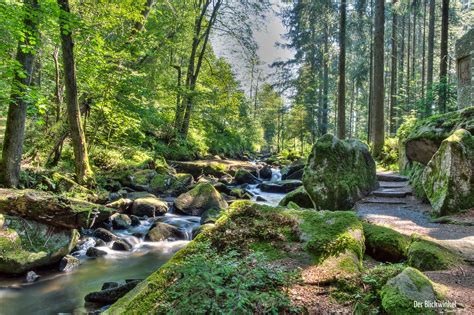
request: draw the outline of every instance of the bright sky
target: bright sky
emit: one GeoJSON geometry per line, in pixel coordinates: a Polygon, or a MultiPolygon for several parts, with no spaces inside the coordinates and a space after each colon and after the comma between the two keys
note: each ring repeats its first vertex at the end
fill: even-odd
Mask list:
{"type": "MultiPolygon", "coordinates": [[[[264,65],[261,67],[265,74],[270,74],[274,70],[269,68],[272,63],[279,60],[287,60],[293,56],[293,51],[279,47],[275,45],[277,42],[282,43],[283,41],[282,35],[287,32],[279,15],[281,5],[279,0],[271,0],[273,10],[267,14],[265,25],[261,30],[255,30],[254,37],[259,47],[257,53],[264,65]]],[[[219,57],[224,57],[230,62],[242,85],[246,92],[249,92],[249,81],[248,74],[242,66],[241,60],[236,60],[237,57],[229,52],[229,47],[214,37],[213,44],[215,52],[219,57]]]]}

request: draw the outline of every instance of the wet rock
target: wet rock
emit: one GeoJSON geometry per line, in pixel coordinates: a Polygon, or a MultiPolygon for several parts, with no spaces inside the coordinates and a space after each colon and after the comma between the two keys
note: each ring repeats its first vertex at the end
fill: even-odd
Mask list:
{"type": "Polygon", "coordinates": [[[294,190],[299,187],[302,186],[302,182],[298,180],[281,180],[283,181],[273,182],[264,182],[258,186],[260,189],[265,192],[278,193],[287,193],[294,190]]]}
{"type": "Polygon", "coordinates": [[[120,283],[116,282],[107,282],[103,283],[103,284],[101,288],[101,290],[105,290],[118,287],[119,285],[120,287],[120,283]]]}
{"type": "Polygon", "coordinates": [[[233,177],[231,175],[227,174],[222,176],[221,176],[218,181],[221,183],[222,183],[226,185],[231,185],[233,182],[233,177]]]}
{"type": "Polygon", "coordinates": [[[305,165],[305,161],[302,159],[300,159],[294,162],[293,162],[288,166],[284,167],[282,171],[282,179],[284,180],[289,179],[293,179],[302,180],[302,177],[305,165]]]}
{"type": "Polygon", "coordinates": [[[272,176],[272,170],[270,166],[269,165],[265,165],[261,170],[260,168],[259,174],[261,179],[266,180],[271,180],[272,176]]]}
{"type": "Polygon", "coordinates": [[[32,283],[36,281],[41,277],[38,275],[33,271],[29,271],[26,276],[26,282],[31,283],[32,283]]]}
{"type": "Polygon", "coordinates": [[[235,175],[235,179],[236,183],[241,184],[255,184],[260,182],[258,178],[255,176],[249,171],[245,169],[238,169],[235,175]]]}
{"type": "Polygon", "coordinates": [[[127,193],[126,198],[131,200],[134,201],[137,199],[144,198],[152,198],[157,197],[153,194],[148,192],[140,191],[138,192],[133,192],[127,193]]]}
{"type": "Polygon", "coordinates": [[[131,222],[131,226],[136,227],[134,226],[139,226],[141,224],[140,221],[139,217],[135,216],[136,215],[132,215],[130,216],[131,222]]]}
{"type": "Polygon", "coordinates": [[[140,239],[144,237],[144,234],[142,233],[136,232],[132,234],[133,236],[140,239]]]}
{"type": "Polygon", "coordinates": [[[95,245],[96,247],[100,247],[107,246],[106,242],[101,239],[96,239],[95,241],[95,245]]]}
{"type": "Polygon", "coordinates": [[[191,174],[183,173],[174,174],[166,173],[160,173],[153,178],[150,183],[150,190],[154,193],[171,195],[175,196],[186,191],[194,182],[194,178],[191,174]]]}
{"type": "Polygon", "coordinates": [[[121,212],[128,212],[133,202],[131,199],[125,198],[121,198],[119,199],[114,201],[107,204],[106,203],[106,207],[115,209],[121,212]]]}
{"type": "Polygon", "coordinates": [[[153,196],[154,197],[139,198],[134,201],[132,206],[131,213],[142,218],[143,216],[152,217],[164,215],[168,211],[168,207],[167,203],[163,201],[158,198],[153,196]]]}
{"type": "Polygon", "coordinates": [[[17,217],[0,214],[0,246],[0,272],[10,274],[21,274],[36,268],[56,264],[75,247],[79,239],[79,234],[77,230],[67,230],[54,227],[31,220],[27,220],[17,217]]]}
{"type": "Polygon", "coordinates": [[[114,242],[112,245],[112,249],[118,251],[130,251],[132,250],[132,246],[127,242],[124,240],[120,239],[115,241],[114,242]]]}
{"type": "Polygon", "coordinates": [[[176,227],[169,224],[164,223],[160,222],[155,222],[151,227],[149,231],[145,237],[145,240],[155,242],[166,240],[176,240],[185,239],[186,237],[185,233],[181,231],[176,227]]]}
{"type": "Polygon", "coordinates": [[[306,191],[310,196],[317,210],[347,210],[352,208],[356,202],[368,194],[378,186],[378,182],[376,176],[376,167],[375,162],[371,156],[367,145],[357,140],[348,140],[342,141],[333,136],[328,134],[318,139],[313,148],[304,171],[303,182],[306,191]]]}
{"type": "Polygon", "coordinates": [[[122,229],[126,229],[130,226],[132,222],[129,216],[125,214],[117,213],[111,216],[112,225],[114,229],[118,230],[122,229]]]}
{"type": "Polygon", "coordinates": [[[89,293],[85,297],[85,302],[96,303],[102,305],[107,305],[112,304],[122,297],[140,283],[140,279],[123,284],[96,292],[89,293]]]}
{"type": "Polygon", "coordinates": [[[249,200],[253,197],[252,196],[247,190],[239,188],[235,188],[231,190],[230,195],[231,196],[238,198],[238,199],[249,200]]]}
{"type": "Polygon", "coordinates": [[[424,170],[422,180],[423,188],[435,214],[442,216],[456,213],[460,211],[474,207],[474,138],[468,130],[459,129],[446,139],[445,139],[424,170]]]}
{"type": "Polygon", "coordinates": [[[267,200],[261,196],[257,196],[256,199],[256,201],[263,202],[267,202],[267,200]]]}
{"type": "Polygon", "coordinates": [[[310,197],[305,190],[303,186],[300,187],[290,192],[280,201],[279,205],[282,206],[286,206],[291,202],[295,203],[297,205],[302,208],[314,208],[314,206],[310,197]]]}
{"type": "Polygon", "coordinates": [[[227,203],[218,191],[210,184],[199,184],[191,190],[186,193],[180,195],[175,201],[175,208],[180,211],[187,214],[192,215],[202,215],[203,212],[209,209],[216,208],[227,208],[227,203]]]}
{"type": "Polygon", "coordinates": [[[116,236],[111,232],[103,228],[98,228],[93,232],[93,236],[106,242],[110,242],[117,239],[117,236],[116,236]]]}
{"type": "Polygon", "coordinates": [[[69,272],[78,267],[80,263],[79,259],[75,257],[70,255],[67,255],[61,259],[59,266],[59,271],[65,272],[69,272]]]}
{"type": "Polygon", "coordinates": [[[89,257],[99,257],[107,255],[107,252],[103,250],[99,249],[95,247],[91,247],[87,249],[86,254],[89,257]]]}

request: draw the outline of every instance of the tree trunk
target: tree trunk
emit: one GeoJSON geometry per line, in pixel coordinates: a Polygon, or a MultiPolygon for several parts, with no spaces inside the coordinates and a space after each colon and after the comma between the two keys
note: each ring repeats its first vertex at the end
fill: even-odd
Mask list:
{"type": "Polygon", "coordinates": [[[39,38],[38,23],[39,25],[39,6],[37,0],[24,0],[24,9],[29,12],[24,15],[24,26],[26,36],[19,42],[17,52],[16,58],[19,68],[15,73],[11,98],[11,102],[9,106],[7,118],[3,148],[3,154],[0,163],[0,183],[8,187],[14,187],[18,186],[19,182],[21,161],[23,152],[23,146],[25,130],[26,114],[28,104],[26,95],[28,92],[28,88],[32,83],[32,75],[36,51],[38,46],[39,38]]]}
{"type": "Polygon", "coordinates": [[[74,45],[70,28],[67,24],[70,12],[68,0],[57,0],[62,11],[60,21],[61,43],[62,49],[65,80],[66,96],[68,122],[74,151],[75,161],[76,176],[79,184],[89,183],[92,179],[93,174],[89,164],[86,141],[82,125],[78,97],[73,47],[74,45]]]}
{"type": "MultiPolygon", "coordinates": [[[[426,105],[425,94],[425,88],[426,82],[425,84],[426,74],[426,18],[427,4],[427,0],[423,0],[423,21],[422,42],[422,63],[421,90],[421,97],[424,101],[426,105]]],[[[426,115],[426,109],[424,114],[426,115]]]]}
{"type": "Polygon", "coordinates": [[[433,64],[434,44],[435,22],[435,0],[430,0],[429,20],[428,41],[428,50],[427,54],[428,58],[427,63],[427,98],[425,112],[426,112],[426,116],[430,116],[432,113],[433,93],[432,89],[433,79],[433,64]]]}
{"type": "Polygon", "coordinates": [[[323,99],[322,118],[321,131],[321,135],[325,135],[328,130],[328,101],[329,79],[329,71],[328,58],[329,50],[328,35],[328,31],[326,27],[324,31],[323,47],[324,45],[323,68],[323,99]]]}
{"type": "Polygon", "coordinates": [[[448,56],[448,38],[449,16],[449,0],[442,0],[442,14],[441,37],[440,62],[440,75],[439,104],[439,110],[442,114],[446,112],[447,93],[447,86],[448,82],[447,78],[448,56]]]}
{"type": "Polygon", "coordinates": [[[341,16],[340,17],[339,46],[340,44],[339,65],[339,73],[338,96],[338,106],[337,129],[337,135],[339,139],[345,139],[346,134],[345,125],[345,93],[346,87],[345,80],[346,46],[345,42],[346,40],[346,0],[341,0],[340,11],[341,16]]]}
{"type": "Polygon", "coordinates": [[[375,5],[375,20],[374,43],[374,122],[374,135],[373,152],[376,157],[380,156],[384,143],[384,21],[384,10],[385,0],[376,0],[375,5]]]}
{"type": "Polygon", "coordinates": [[[407,20],[408,24],[407,37],[407,56],[406,87],[406,88],[405,110],[409,109],[410,95],[410,87],[411,81],[410,83],[411,77],[411,62],[410,64],[411,58],[411,33],[412,35],[411,29],[411,25],[410,12],[409,10],[407,20]]]}
{"type": "Polygon", "coordinates": [[[397,38],[398,17],[394,7],[397,1],[398,0],[393,0],[392,5],[392,36],[391,43],[392,47],[391,64],[391,75],[390,98],[390,127],[389,125],[391,135],[394,135],[396,131],[396,117],[397,95],[397,75],[398,77],[397,68],[398,56],[397,47],[398,43],[397,38]]]}
{"type": "Polygon", "coordinates": [[[367,135],[367,139],[368,143],[373,143],[373,132],[374,128],[373,123],[373,60],[373,23],[374,19],[373,8],[373,0],[371,0],[370,5],[371,11],[370,22],[371,20],[370,27],[370,47],[369,56],[370,60],[369,64],[369,79],[368,112],[368,118],[367,135]]]}
{"type": "Polygon", "coordinates": [[[144,7],[141,13],[142,19],[136,22],[132,31],[132,35],[140,32],[143,30],[147,19],[152,7],[154,4],[155,0],[146,0],[145,6],[144,7]]]}

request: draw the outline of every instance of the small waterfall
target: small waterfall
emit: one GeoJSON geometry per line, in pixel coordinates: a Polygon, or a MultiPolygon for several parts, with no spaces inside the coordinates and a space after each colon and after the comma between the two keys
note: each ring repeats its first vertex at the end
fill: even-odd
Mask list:
{"type": "Polygon", "coordinates": [[[273,168],[271,169],[272,173],[272,177],[271,180],[272,182],[279,181],[282,179],[282,175],[280,169],[278,168],[273,168]]]}

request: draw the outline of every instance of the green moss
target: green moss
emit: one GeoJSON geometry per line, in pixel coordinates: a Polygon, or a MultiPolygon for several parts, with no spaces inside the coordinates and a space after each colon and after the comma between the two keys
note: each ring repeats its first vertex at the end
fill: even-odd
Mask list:
{"type": "Polygon", "coordinates": [[[365,250],[364,243],[364,237],[362,233],[362,224],[354,212],[342,211],[319,211],[303,210],[305,211],[292,212],[302,220],[300,228],[304,234],[303,238],[307,240],[305,246],[308,252],[314,255],[315,260],[320,262],[329,257],[337,255],[348,249],[352,250],[358,257],[361,261],[365,250]]]}
{"type": "Polygon", "coordinates": [[[292,202],[296,204],[298,206],[302,208],[314,208],[313,202],[312,201],[310,197],[305,190],[306,189],[302,186],[289,193],[280,201],[279,205],[282,206],[287,206],[292,202]]]}
{"type": "Polygon", "coordinates": [[[409,238],[387,227],[379,226],[364,222],[363,224],[365,237],[366,253],[380,261],[398,262],[407,258],[407,252],[410,242],[409,238]]]}
{"type": "Polygon", "coordinates": [[[447,249],[430,241],[419,239],[415,239],[410,246],[408,252],[408,264],[423,271],[440,270],[450,269],[451,268],[459,265],[462,263],[462,259],[458,256],[447,249]]]}
{"type": "Polygon", "coordinates": [[[270,242],[254,242],[256,243],[252,243],[249,247],[252,251],[262,253],[271,261],[273,260],[282,259],[288,257],[288,253],[282,250],[277,248],[270,242]]]}

